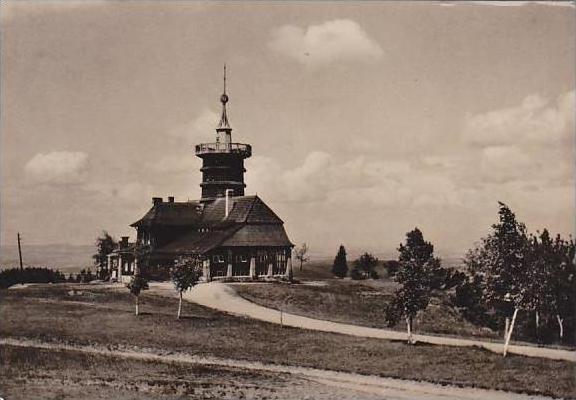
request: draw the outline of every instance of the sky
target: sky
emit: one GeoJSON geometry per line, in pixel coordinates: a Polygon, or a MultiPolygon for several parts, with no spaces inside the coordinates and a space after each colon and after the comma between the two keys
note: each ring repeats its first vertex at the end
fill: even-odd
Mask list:
{"type": "Polygon", "coordinates": [[[531,233],[546,227],[553,233],[575,234],[575,9],[570,3],[410,2],[316,2],[70,1],[3,1],[1,6],[0,199],[0,244],[13,244],[18,230],[29,244],[90,244],[103,229],[118,236],[136,234],[130,226],[151,207],[151,196],[175,196],[177,201],[200,198],[200,159],[194,156],[193,144],[214,141],[219,115],[223,63],[228,64],[228,111],[234,141],[253,145],[253,156],[246,161],[246,194],[258,194],[282,219],[293,243],[307,242],[313,254],[335,254],[340,243],[352,250],[392,254],[410,229],[419,227],[441,255],[460,255],[486,235],[497,220],[498,200],[508,204],[531,233]]]}

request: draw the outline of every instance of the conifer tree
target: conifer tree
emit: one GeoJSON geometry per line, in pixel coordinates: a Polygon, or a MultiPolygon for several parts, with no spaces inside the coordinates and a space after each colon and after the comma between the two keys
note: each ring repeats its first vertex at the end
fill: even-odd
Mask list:
{"type": "Polygon", "coordinates": [[[346,257],[346,251],[343,245],[340,245],[339,250],[335,258],[332,268],[332,273],[336,276],[340,278],[344,278],[347,274],[348,268],[346,257]]]}

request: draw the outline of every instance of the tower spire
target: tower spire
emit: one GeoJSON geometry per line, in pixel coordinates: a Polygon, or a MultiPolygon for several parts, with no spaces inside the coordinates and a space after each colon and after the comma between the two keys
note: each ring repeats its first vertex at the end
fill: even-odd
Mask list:
{"type": "Polygon", "coordinates": [[[226,105],[229,99],[228,95],[226,93],[226,64],[224,64],[223,87],[223,93],[220,98],[220,100],[222,104],[222,113],[220,121],[217,127],[217,131],[219,129],[231,129],[227,116],[226,107],[226,105]]]}
{"type": "Polygon", "coordinates": [[[224,67],[223,84],[223,92],[226,96],[226,63],[224,63],[224,67]]]}

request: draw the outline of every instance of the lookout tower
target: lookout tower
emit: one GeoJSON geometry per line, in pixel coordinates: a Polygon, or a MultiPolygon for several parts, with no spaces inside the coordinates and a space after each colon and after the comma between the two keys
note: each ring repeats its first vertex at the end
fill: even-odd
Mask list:
{"type": "Polygon", "coordinates": [[[216,128],[216,141],[212,143],[204,143],[197,145],[195,150],[196,156],[200,157],[203,161],[203,165],[200,171],[202,172],[202,182],[200,185],[202,189],[201,201],[211,200],[218,197],[223,197],[228,189],[232,190],[232,196],[243,196],[245,187],[244,178],[244,159],[251,157],[251,146],[247,144],[233,143],[231,137],[232,129],[228,121],[226,105],[229,100],[226,90],[226,66],[224,66],[224,84],[223,93],[220,98],[222,105],[222,113],[220,121],[216,128]]]}

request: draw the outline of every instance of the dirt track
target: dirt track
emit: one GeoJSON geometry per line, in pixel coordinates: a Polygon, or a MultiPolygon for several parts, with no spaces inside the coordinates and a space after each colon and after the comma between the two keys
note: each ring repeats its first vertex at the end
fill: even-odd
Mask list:
{"type": "MultiPolygon", "coordinates": [[[[178,362],[274,373],[287,374],[332,388],[334,398],[384,399],[441,400],[459,399],[464,400],[482,400],[487,399],[498,400],[511,399],[509,400],[547,399],[546,397],[525,395],[506,392],[438,385],[429,383],[378,377],[309,368],[278,365],[227,359],[194,356],[182,353],[175,353],[149,349],[129,350],[131,349],[111,350],[103,347],[89,346],[74,346],[27,340],[7,339],[0,339],[0,345],[18,346],[54,350],[64,350],[141,360],[147,360],[161,362],[178,362]]],[[[313,392],[309,398],[315,398],[313,392]]]]}

